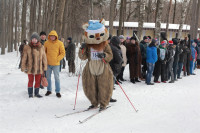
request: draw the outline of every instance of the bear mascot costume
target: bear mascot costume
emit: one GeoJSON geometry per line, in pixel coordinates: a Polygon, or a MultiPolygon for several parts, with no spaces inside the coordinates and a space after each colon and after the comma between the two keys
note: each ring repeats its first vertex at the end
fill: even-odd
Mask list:
{"type": "Polygon", "coordinates": [[[87,23],[83,25],[84,32],[84,36],[83,38],[85,42],[81,46],[79,50],[79,58],[82,60],[88,60],[86,65],[84,68],[82,75],[82,81],[84,93],[91,103],[91,107],[90,105],[88,109],[97,108],[99,104],[100,106],[99,111],[106,109],[112,95],[113,87],[113,74],[109,64],[113,57],[112,51],[109,45],[108,44],[107,40],[109,36],[109,33],[105,27],[105,20],[103,19],[99,21],[90,21],[87,23]]]}

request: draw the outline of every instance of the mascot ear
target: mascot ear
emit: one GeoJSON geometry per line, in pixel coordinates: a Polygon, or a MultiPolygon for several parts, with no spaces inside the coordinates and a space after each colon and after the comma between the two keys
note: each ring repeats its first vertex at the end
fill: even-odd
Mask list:
{"type": "Polygon", "coordinates": [[[90,25],[87,23],[86,23],[82,25],[82,27],[85,31],[88,27],[90,25]]]}
{"type": "Polygon", "coordinates": [[[105,25],[105,19],[101,19],[100,22],[101,23],[104,25],[105,25]]]}

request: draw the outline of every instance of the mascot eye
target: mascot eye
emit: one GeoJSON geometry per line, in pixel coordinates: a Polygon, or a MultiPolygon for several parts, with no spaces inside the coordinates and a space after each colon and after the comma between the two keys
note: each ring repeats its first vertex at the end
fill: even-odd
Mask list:
{"type": "Polygon", "coordinates": [[[88,37],[93,38],[94,38],[94,35],[91,35],[88,37]]]}
{"type": "Polygon", "coordinates": [[[101,33],[100,36],[104,36],[104,33],[101,33]]]}

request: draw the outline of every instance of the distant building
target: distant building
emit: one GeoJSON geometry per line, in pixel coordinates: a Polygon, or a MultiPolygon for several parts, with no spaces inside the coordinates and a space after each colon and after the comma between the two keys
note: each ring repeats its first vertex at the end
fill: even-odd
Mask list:
{"type": "MultiPolygon", "coordinates": [[[[125,22],[124,25],[125,29],[124,34],[125,37],[129,36],[129,37],[133,36],[134,32],[137,34],[138,24],[138,22],[125,22]]],[[[141,38],[146,35],[147,36],[155,37],[154,36],[155,23],[144,23],[143,26],[143,30],[141,38]]],[[[179,24],[169,24],[168,39],[171,40],[171,39],[176,37],[177,35],[178,37],[179,24]]],[[[190,29],[190,25],[183,25],[182,37],[181,37],[182,39],[189,34],[190,29]]],[[[114,35],[117,35],[118,30],[119,22],[114,21],[113,24],[113,33],[110,34],[114,35]]],[[[161,23],[161,32],[165,32],[166,28],[166,23],[161,23]]],[[[109,21],[105,21],[107,22],[105,24],[108,29],[109,29],[109,21]]],[[[198,39],[200,36],[200,29],[198,29],[198,39]]]]}

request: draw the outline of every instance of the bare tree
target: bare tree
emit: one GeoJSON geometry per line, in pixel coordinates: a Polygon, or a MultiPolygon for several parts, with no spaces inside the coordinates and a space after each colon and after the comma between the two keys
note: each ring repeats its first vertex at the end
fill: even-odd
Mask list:
{"type": "Polygon", "coordinates": [[[0,20],[2,23],[1,29],[2,27],[1,31],[1,35],[0,36],[1,40],[0,45],[1,43],[0,47],[1,45],[1,55],[5,54],[5,45],[6,41],[5,37],[6,33],[6,25],[5,27],[6,21],[6,14],[5,16],[6,12],[6,0],[1,0],[0,3],[1,7],[2,6],[0,10],[0,15],[1,13],[2,19],[0,20]]]}
{"type": "Polygon", "coordinates": [[[183,25],[185,21],[186,14],[187,6],[187,1],[189,0],[184,0],[182,6],[182,11],[180,24],[178,34],[178,38],[181,38],[182,34],[183,25]]]}
{"type": "Polygon", "coordinates": [[[143,25],[145,17],[145,0],[140,0],[138,4],[139,4],[139,15],[138,30],[137,35],[139,39],[140,41],[141,39],[141,37],[143,29],[143,25]]]}
{"type": "Polygon", "coordinates": [[[19,0],[16,0],[15,5],[16,3],[15,8],[15,38],[14,45],[15,51],[17,51],[18,37],[18,28],[19,24],[18,26],[19,18],[19,0]]]}
{"type": "Polygon", "coordinates": [[[173,19],[173,23],[175,23],[175,18],[177,5],[177,0],[175,0],[174,9],[173,19]]]}
{"type": "Polygon", "coordinates": [[[22,23],[22,30],[21,37],[21,41],[22,43],[25,38],[26,40],[26,16],[27,4],[27,0],[23,0],[22,14],[21,25],[22,23]]]}
{"type": "Polygon", "coordinates": [[[122,25],[123,19],[124,5],[124,0],[121,0],[120,13],[119,21],[119,25],[118,34],[117,33],[118,36],[122,34],[122,25]]]}
{"type": "Polygon", "coordinates": [[[192,9],[191,8],[192,12],[192,15],[195,16],[191,18],[190,25],[190,31],[191,39],[195,39],[196,38],[195,29],[196,31],[195,27],[197,14],[197,9],[198,3],[197,5],[197,0],[193,0],[192,9]]]}
{"type": "Polygon", "coordinates": [[[169,26],[170,16],[172,4],[172,0],[170,0],[169,5],[168,13],[167,17],[166,30],[166,36],[168,36],[168,32],[169,26]]]}
{"type": "Polygon", "coordinates": [[[109,22],[109,30],[110,34],[113,34],[113,25],[114,13],[115,9],[114,4],[115,0],[111,0],[110,5],[110,9],[109,22]]]}
{"type": "Polygon", "coordinates": [[[159,40],[160,40],[160,36],[161,26],[161,15],[163,7],[163,0],[157,0],[156,15],[155,30],[155,37],[159,40]]]}
{"type": "Polygon", "coordinates": [[[56,28],[55,28],[59,36],[61,37],[62,25],[63,19],[63,15],[65,6],[65,2],[67,1],[64,0],[58,0],[57,3],[57,9],[56,14],[57,12],[56,17],[56,28]]]}

